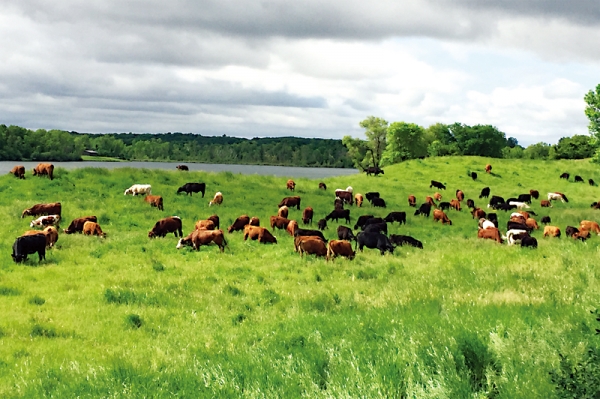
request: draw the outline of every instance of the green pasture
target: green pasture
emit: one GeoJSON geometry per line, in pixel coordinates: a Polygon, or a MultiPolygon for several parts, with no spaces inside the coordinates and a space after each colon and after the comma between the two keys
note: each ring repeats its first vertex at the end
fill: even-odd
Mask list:
{"type": "MultiPolygon", "coordinates": [[[[488,203],[477,196],[488,185],[492,193],[507,198],[538,189],[543,200],[548,192],[561,191],[570,199],[545,210],[535,200],[531,208],[540,216],[548,215],[561,230],[584,219],[600,221],[600,211],[590,209],[590,203],[600,200],[600,188],[573,182],[574,174],[600,182],[600,171],[587,161],[534,161],[457,157],[415,160],[385,168],[385,175],[374,178],[360,175],[323,179],[329,189],[318,190],[318,179],[136,169],[56,169],[54,181],[30,176],[21,181],[10,175],[0,177],[0,214],[4,224],[0,238],[0,398],[74,397],[85,398],[241,397],[282,398],[308,397],[421,398],[559,398],[563,394],[549,373],[559,369],[561,356],[574,364],[599,343],[595,331],[600,325],[590,313],[600,305],[599,264],[600,237],[594,236],[585,243],[567,238],[542,238],[542,230],[534,232],[540,246],[534,250],[477,240],[477,223],[466,210],[447,212],[454,225],[441,225],[430,218],[414,216],[406,198],[413,193],[420,202],[438,190],[428,188],[431,178],[446,183],[442,201],[451,200],[459,188],[481,208],[488,203]],[[191,232],[196,221],[217,213],[224,231],[240,215],[258,216],[265,227],[283,196],[298,195],[302,198],[301,210],[291,209],[289,218],[299,220],[303,207],[314,207],[314,224],[333,209],[334,190],[351,185],[356,193],[379,191],[388,209],[371,208],[367,201],[362,208],[351,207],[351,228],[361,214],[384,216],[390,211],[407,211],[407,225],[390,224],[389,233],[410,235],[422,241],[425,249],[398,246],[393,255],[367,249],[352,261],[302,258],[293,250],[292,237],[277,230],[278,245],[244,242],[241,232],[226,235],[228,246],[223,254],[214,246],[176,250],[177,239],[170,233],[166,238],[148,239],[147,234],[157,220],[174,214],[182,218],[184,234],[191,232]],[[23,264],[14,264],[10,256],[14,239],[28,229],[31,218],[20,219],[21,212],[36,203],[62,202],[63,228],[74,218],[95,214],[108,238],[61,234],[55,248],[48,250],[45,261],[39,262],[35,253],[23,264]],[[123,196],[124,190],[134,183],[152,184],[152,194],[163,195],[165,212],[150,207],[141,197],[123,196]],[[176,195],[177,188],[187,182],[206,182],[206,197],[176,195]],[[208,203],[216,191],[224,193],[223,205],[209,207],[208,203]],[[287,178],[297,181],[295,194],[285,189],[287,178]],[[570,182],[558,178],[564,171],[572,173],[570,182]],[[485,163],[493,164],[493,174],[484,173],[485,163]],[[472,170],[479,174],[475,182],[468,176],[472,170]]],[[[338,224],[330,222],[325,237],[335,239],[338,224]]],[[[504,233],[508,215],[499,211],[500,228],[504,233]]]]}

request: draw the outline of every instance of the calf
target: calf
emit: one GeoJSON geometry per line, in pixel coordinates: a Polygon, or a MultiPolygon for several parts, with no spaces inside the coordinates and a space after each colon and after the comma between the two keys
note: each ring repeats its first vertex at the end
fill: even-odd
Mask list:
{"type": "Polygon", "coordinates": [[[431,183],[429,187],[430,188],[435,187],[441,189],[446,189],[446,186],[440,182],[432,180],[431,179],[431,183]]]}
{"type": "Polygon", "coordinates": [[[327,260],[332,260],[337,256],[342,256],[347,258],[351,260],[355,258],[355,251],[352,250],[352,246],[350,242],[345,240],[332,240],[328,243],[327,256],[327,260]]]}
{"type": "Polygon", "coordinates": [[[414,207],[416,207],[416,197],[413,195],[409,195],[408,198],[408,202],[409,206],[414,207]]]}
{"type": "Polygon", "coordinates": [[[561,179],[565,179],[568,180],[570,176],[570,174],[566,172],[564,174],[563,172],[560,176],[561,179]]]}
{"type": "Polygon", "coordinates": [[[380,250],[381,255],[384,255],[387,250],[392,254],[394,249],[388,238],[384,234],[373,232],[360,232],[357,237],[357,245],[358,249],[362,252],[364,247],[375,249],[375,248],[380,250]]]}
{"type": "Polygon", "coordinates": [[[470,175],[473,180],[476,180],[478,176],[476,172],[471,172],[470,175]]]}
{"type": "Polygon", "coordinates": [[[334,210],[328,214],[325,218],[326,221],[333,220],[337,221],[341,218],[346,220],[346,223],[350,223],[350,211],[351,210],[348,209],[344,210],[334,210]]]}
{"type": "Polygon", "coordinates": [[[228,233],[231,233],[235,231],[243,231],[244,227],[250,222],[250,217],[247,215],[241,215],[241,216],[237,218],[234,222],[228,229],[228,233]]]}
{"type": "Polygon", "coordinates": [[[95,235],[104,238],[106,237],[106,235],[102,230],[99,224],[95,223],[97,222],[86,221],[84,224],[83,229],[83,234],[86,235],[95,235]]]}
{"type": "Polygon", "coordinates": [[[320,182],[318,187],[320,188],[318,189],[326,190],[327,188],[326,184],[324,182],[320,182]]]}
{"type": "Polygon", "coordinates": [[[130,194],[134,196],[138,195],[142,195],[151,194],[151,185],[149,184],[134,184],[129,188],[125,190],[124,195],[126,195],[130,194]]]}
{"type": "Polygon", "coordinates": [[[151,207],[157,207],[157,209],[163,211],[164,209],[163,203],[163,199],[161,196],[151,195],[147,195],[144,199],[145,202],[150,204],[151,207]]]}
{"type": "Polygon", "coordinates": [[[543,224],[546,224],[551,223],[551,219],[550,216],[543,216],[541,220],[542,225],[543,224]]]}
{"type": "Polygon", "coordinates": [[[81,233],[83,231],[83,227],[85,223],[85,222],[89,221],[93,222],[97,222],[97,217],[95,216],[87,216],[85,217],[77,218],[73,220],[70,224],[67,229],[63,230],[65,234],[72,234],[77,232],[81,233]]]}
{"type": "MultiPolygon", "coordinates": [[[[309,207],[308,207],[303,210],[302,219],[303,223],[306,224],[312,224],[313,214],[313,208],[309,207]]],[[[349,215],[349,211],[348,209],[348,213],[349,215]]]]}
{"type": "Polygon", "coordinates": [[[502,244],[503,241],[500,234],[498,228],[493,228],[495,229],[479,229],[478,232],[478,238],[489,239],[494,240],[501,244],[502,244]]]}
{"type": "Polygon", "coordinates": [[[438,208],[442,210],[449,210],[451,205],[450,202],[441,202],[438,204],[438,208]]]}
{"type": "Polygon", "coordinates": [[[458,211],[461,211],[461,206],[460,201],[456,200],[457,199],[452,199],[450,202],[450,207],[458,211]]]}
{"type": "Polygon", "coordinates": [[[244,228],[244,242],[249,238],[252,240],[258,240],[259,243],[277,243],[277,239],[265,228],[257,226],[247,225],[244,228]]]}
{"type": "Polygon", "coordinates": [[[410,236],[403,235],[399,235],[391,234],[389,237],[390,242],[394,245],[398,246],[402,246],[406,244],[409,245],[414,246],[412,247],[423,249],[423,245],[422,242],[410,236]]]}
{"type": "Polygon", "coordinates": [[[559,227],[553,226],[545,226],[543,234],[543,237],[547,237],[547,236],[560,238],[561,234],[559,227]]]}
{"type": "Polygon", "coordinates": [[[537,200],[538,198],[539,200],[539,191],[535,190],[530,190],[530,194],[531,198],[533,198],[537,200]]]}
{"type": "Polygon", "coordinates": [[[552,207],[552,205],[550,201],[548,200],[541,200],[541,204],[540,202],[541,207],[552,207]]]}
{"type": "Polygon", "coordinates": [[[182,223],[180,217],[175,216],[162,219],[156,222],[152,229],[149,231],[148,236],[149,238],[160,237],[165,237],[169,233],[173,233],[177,237],[179,232],[179,237],[183,237],[182,230],[182,223]]]}
{"type": "Polygon", "coordinates": [[[364,200],[362,194],[358,193],[355,196],[355,202],[357,207],[361,207],[364,200]]]}
{"type": "Polygon", "coordinates": [[[282,199],[278,206],[279,208],[285,205],[286,206],[290,208],[295,207],[300,211],[300,207],[301,199],[299,196],[294,196],[292,197],[286,197],[282,199]]]}
{"type": "Polygon", "coordinates": [[[317,223],[317,225],[318,229],[322,231],[326,228],[327,228],[327,220],[325,219],[320,219],[317,223]]]}
{"type": "Polygon", "coordinates": [[[350,228],[342,225],[339,225],[337,229],[337,233],[338,239],[351,241],[352,240],[356,240],[356,238],[350,228]]]}
{"type": "Polygon", "coordinates": [[[595,183],[593,179],[589,179],[588,182],[590,186],[595,186],[595,183]]]}
{"type": "Polygon", "coordinates": [[[303,257],[304,253],[318,257],[327,257],[327,247],[325,243],[321,240],[315,237],[302,237],[299,238],[297,247],[301,257],[303,257]]]}
{"type": "Polygon", "coordinates": [[[180,239],[176,247],[178,250],[185,246],[191,246],[195,250],[199,250],[202,245],[207,245],[213,242],[220,248],[220,252],[224,252],[224,249],[227,244],[222,230],[195,230],[185,237],[180,239]]]}
{"type": "Polygon", "coordinates": [[[438,209],[435,209],[433,213],[434,222],[441,221],[443,225],[444,224],[452,225],[452,223],[451,221],[444,212],[438,209]]]}
{"type": "Polygon", "coordinates": [[[400,224],[406,224],[406,212],[400,211],[396,211],[394,212],[390,212],[383,220],[388,223],[398,222],[400,224]]]}
{"type": "Polygon", "coordinates": [[[438,192],[436,192],[433,196],[433,198],[437,201],[441,201],[442,197],[442,195],[438,192]]]}
{"type": "Polygon", "coordinates": [[[53,247],[58,240],[58,233],[57,229],[53,226],[48,226],[42,231],[46,237],[46,246],[49,248],[53,247]]]}
{"type": "Polygon", "coordinates": [[[11,255],[15,263],[19,263],[27,259],[28,254],[38,253],[40,262],[44,259],[45,261],[45,253],[47,241],[45,234],[34,234],[36,235],[21,236],[16,239],[13,245],[13,251],[11,255]]]}
{"type": "Polygon", "coordinates": [[[58,225],[58,224],[60,220],[60,216],[58,215],[48,215],[46,216],[42,216],[34,220],[30,223],[30,227],[42,227],[58,225]]]}
{"type": "Polygon", "coordinates": [[[574,182],[579,182],[583,183],[584,181],[584,180],[581,176],[577,175],[576,175],[574,179],[574,182]]]}
{"type": "Polygon", "coordinates": [[[286,229],[290,221],[289,219],[280,217],[278,216],[271,216],[270,219],[270,226],[274,232],[274,228],[283,229],[281,230],[286,229]]]}
{"type": "Polygon", "coordinates": [[[372,202],[372,205],[375,207],[380,207],[384,208],[386,207],[386,203],[385,203],[384,199],[380,198],[374,198],[372,202]]]}
{"type": "Polygon", "coordinates": [[[414,215],[423,215],[427,217],[430,217],[431,205],[427,203],[423,203],[419,208],[419,209],[415,211],[414,215]]]}
{"type": "Polygon", "coordinates": [[[60,201],[55,203],[39,204],[34,205],[30,208],[24,210],[21,217],[23,218],[26,216],[32,216],[34,217],[42,215],[56,215],[61,216],[61,211],[62,209],[60,201]]]}
{"type": "Polygon", "coordinates": [[[536,248],[539,246],[535,237],[527,236],[528,237],[523,237],[521,240],[521,247],[523,248],[525,247],[536,248]]]}
{"type": "Polygon", "coordinates": [[[479,197],[480,199],[483,198],[488,198],[490,194],[490,188],[488,187],[486,187],[482,189],[479,197]]]}
{"type": "Polygon", "coordinates": [[[202,198],[204,198],[206,186],[207,185],[203,182],[199,183],[189,182],[178,188],[177,193],[178,194],[185,191],[186,195],[193,195],[193,193],[198,193],[198,192],[202,193],[202,198]]]}
{"type": "Polygon", "coordinates": [[[492,169],[492,165],[491,164],[487,164],[485,167],[485,169],[486,173],[490,174],[492,169]]]}
{"type": "Polygon", "coordinates": [[[212,200],[209,202],[209,206],[210,206],[214,205],[212,204],[221,205],[223,201],[223,196],[221,192],[216,192],[212,200]]]}
{"type": "Polygon", "coordinates": [[[290,191],[294,191],[295,189],[296,184],[292,179],[288,180],[286,184],[286,188],[290,190],[290,191]]]}

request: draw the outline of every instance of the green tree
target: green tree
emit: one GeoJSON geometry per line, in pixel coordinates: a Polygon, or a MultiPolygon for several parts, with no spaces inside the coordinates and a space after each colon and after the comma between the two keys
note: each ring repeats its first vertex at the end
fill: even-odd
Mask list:
{"type": "Polygon", "coordinates": [[[342,143],[346,146],[349,155],[355,167],[363,170],[370,166],[380,166],[381,160],[386,147],[386,138],[388,126],[388,122],[381,118],[370,116],[358,124],[365,129],[366,140],[355,139],[350,136],[346,136],[342,139],[342,143]]]}
{"type": "Polygon", "coordinates": [[[530,159],[550,159],[550,155],[552,148],[549,144],[542,142],[530,145],[524,150],[523,154],[523,158],[530,159]]]}
{"type": "Polygon", "coordinates": [[[388,127],[386,140],[387,144],[386,149],[383,155],[382,160],[384,164],[392,164],[427,155],[427,144],[425,140],[425,129],[417,124],[402,122],[394,122],[388,127]]]}
{"type": "Polygon", "coordinates": [[[573,137],[562,137],[554,147],[556,151],[556,157],[559,159],[582,159],[591,157],[595,151],[595,146],[592,145],[590,136],[580,135],[574,135],[573,137]]]}
{"type": "Polygon", "coordinates": [[[500,132],[496,127],[489,125],[480,125],[470,126],[458,123],[450,125],[450,129],[456,141],[456,143],[462,155],[473,155],[493,157],[498,158],[502,157],[502,149],[507,146],[507,141],[504,133],[500,132]]]}
{"type": "Polygon", "coordinates": [[[597,149],[593,158],[593,162],[600,162],[600,84],[598,84],[594,90],[590,90],[584,97],[584,101],[586,102],[585,114],[589,121],[588,128],[589,133],[592,135],[593,139],[591,144],[597,149]]]}
{"type": "Polygon", "coordinates": [[[458,155],[460,152],[457,146],[456,141],[447,124],[437,123],[430,126],[425,130],[425,136],[428,143],[427,153],[431,156],[439,156],[458,155]]]}

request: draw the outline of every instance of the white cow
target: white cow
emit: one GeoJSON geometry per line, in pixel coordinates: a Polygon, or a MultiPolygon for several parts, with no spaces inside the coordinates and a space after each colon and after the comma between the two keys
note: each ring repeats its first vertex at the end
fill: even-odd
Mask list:
{"type": "Polygon", "coordinates": [[[139,195],[151,194],[151,185],[149,184],[134,184],[124,192],[124,195],[131,194],[134,196],[139,195]]]}
{"type": "Polygon", "coordinates": [[[496,227],[493,222],[484,218],[480,218],[479,223],[480,228],[483,229],[491,229],[496,228],[496,227]]]}
{"type": "Polygon", "coordinates": [[[30,223],[30,227],[42,227],[58,225],[58,224],[60,220],[60,215],[49,215],[45,216],[42,216],[34,220],[30,223]]]}
{"type": "Polygon", "coordinates": [[[221,192],[217,192],[214,197],[213,200],[210,201],[209,206],[210,206],[213,204],[221,205],[221,204],[223,201],[223,196],[221,192]]]}
{"type": "Polygon", "coordinates": [[[510,205],[516,206],[519,210],[520,209],[530,208],[530,207],[527,203],[523,202],[514,201],[510,201],[509,204],[510,205]]]}
{"type": "Polygon", "coordinates": [[[564,204],[564,202],[568,202],[568,200],[565,195],[559,192],[555,192],[553,193],[548,193],[548,201],[555,200],[561,200],[564,204]]]}

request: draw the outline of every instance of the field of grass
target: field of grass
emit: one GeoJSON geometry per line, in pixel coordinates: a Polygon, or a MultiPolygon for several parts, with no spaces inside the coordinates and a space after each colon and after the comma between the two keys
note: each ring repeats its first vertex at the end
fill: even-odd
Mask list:
{"type": "MultiPolygon", "coordinates": [[[[538,216],[547,215],[562,229],[583,219],[600,220],[600,213],[588,205],[600,199],[600,188],[558,178],[563,171],[600,181],[600,170],[586,161],[522,161],[461,157],[417,160],[385,168],[385,175],[375,178],[362,175],[323,179],[329,190],[318,190],[319,181],[300,178],[134,169],[55,169],[55,179],[0,177],[0,212],[4,225],[0,241],[0,396],[4,398],[37,397],[248,397],[551,398],[560,397],[549,373],[559,367],[560,353],[576,363],[590,346],[599,345],[594,330],[600,326],[589,312],[600,305],[599,262],[600,236],[583,243],[568,238],[544,239],[537,230],[538,250],[522,249],[477,239],[477,224],[467,210],[447,212],[454,225],[441,225],[428,218],[414,216],[406,197],[414,193],[420,202],[437,190],[428,188],[431,178],[446,183],[443,201],[452,199],[457,188],[483,208],[486,202],[477,198],[482,187],[490,186],[492,193],[506,198],[537,189],[543,195],[557,190],[568,195],[569,203],[555,203],[551,210],[532,205],[538,216]],[[337,259],[333,262],[295,254],[291,236],[277,230],[278,245],[244,242],[241,233],[226,234],[229,246],[222,255],[216,246],[177,250],[174,235],[151,240],[146,235],[158,219],[175,214],[183,219],[184,234],[191,232],[196,221],[218,213],[223,231],[240,215],[259,216],[264,227],[284,196],[300,195],[303,205],[315,208],[315,223],[333,208],[334,189],[350,186],[357,192],[379,191],[389,208],[351,208],[352,226],[362,214],[386,215],[390,211],[407,211],[408,224],[390,226],[390,233],[410,235],[422,241],[425,249],[398,247],[392,255],[366,249],[352,261],[337,259]],[[62,235],[40,264],[35,254],[24,264],[13,264],[10,254],[14,239],[29,228],[30,218],[20,219],[21,211],[37,203],[61,201],[65,228],[73,218],[95,214],[108,238],[62,235]],[[163,195],[165,212],[149,207],[142,199],[122,194],[133,183],[152,184],[154,194],[163,195]],[[206,197],[175,195],[178,186],[194,181],[207,183],[206,197]],[[224,194],[224,205],[208,207],[208,203],[217,190],[224,194]],[[287,178],[297,181],[295,195],[285,189],[287,178]],[[482,172],[486,162],[494,165],[491,176],[482,172]],[[467,174],[475,170],[480,178],[474,182],[467,174]]],[[[338,224],[331,222],[324,235],[333,240],[338,224]]],[[[502,232],[509,215],[498,212],[502,232]]],[[[289,218],[300,220],[301,210],[292,209],[289,218]]]]}

